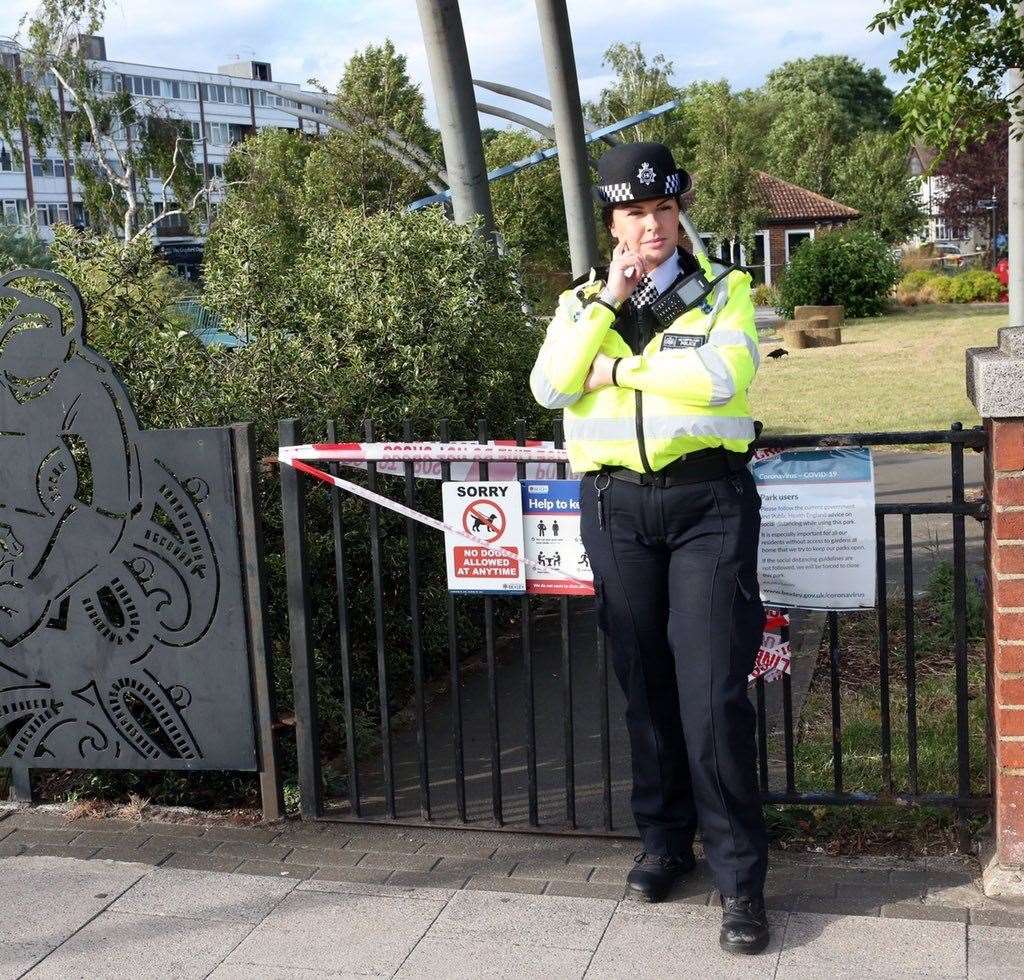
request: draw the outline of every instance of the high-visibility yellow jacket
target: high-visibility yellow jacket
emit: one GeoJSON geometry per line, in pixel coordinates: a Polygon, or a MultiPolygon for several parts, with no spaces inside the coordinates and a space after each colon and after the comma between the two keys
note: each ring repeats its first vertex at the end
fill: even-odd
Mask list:
{"type": "MultiPolygon", "coordinates": [[[[734,268],[710,293],[704,305],[690,309],[662,331],[648,310],[633,316],[649,318],[646,332],[657,331],[634,352],[619,329],[628,325],[621,310],[618,316],[608,306],[594,301],[605,284],[592,269],[589,279],[562,293],[529,380],[535,399],[546,408],[563,408],[565,441],[573,471],[584,472],[606,465],[623,466],[639,471],[658,471],[684,454],[713,446],[743,453],[756,435],[746,395],[760,361],[749,273],[734,268]],[[621,359],[616,371],[616,383],[585,393],[582,387],[597,352],[621,359]]],[[[692,268],[695,257],[711,280],[729,267],[679,251],[692,268]]]]}

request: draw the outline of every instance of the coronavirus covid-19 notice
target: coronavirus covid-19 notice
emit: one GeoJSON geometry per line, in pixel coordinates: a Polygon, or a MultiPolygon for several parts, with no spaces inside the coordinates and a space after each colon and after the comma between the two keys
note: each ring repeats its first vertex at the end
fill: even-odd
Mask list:
{"type": "Polygon", "coordinates": [[[762,601],[771,606],[824,610],[871,608],[876,603],[875,530],[875,492],[871,450],[865,447],[758,451],[750,465],[762,499],[759,571],[762,601]]]}

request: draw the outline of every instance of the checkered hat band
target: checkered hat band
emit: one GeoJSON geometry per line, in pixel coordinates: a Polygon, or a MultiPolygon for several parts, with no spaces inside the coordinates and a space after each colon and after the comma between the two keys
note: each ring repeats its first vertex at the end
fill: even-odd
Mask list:
{"type": "Polygon", "coordinates": [[[605,201],[609,203],[633,200],[634,198],[630,182],[620,182],[600,186],[601,191],[605,201]]]}
{"type": "MultiPolygon", "coordinates": [[[[617,203],[659,196],[654,186],[631,181],[625,181],[597,186],[604,203],[617,203]]],[[[664,180],[663,196],[673,196],[679,193],[681,182],[680,173],[674,173],[666,176],[664,180]]]]}

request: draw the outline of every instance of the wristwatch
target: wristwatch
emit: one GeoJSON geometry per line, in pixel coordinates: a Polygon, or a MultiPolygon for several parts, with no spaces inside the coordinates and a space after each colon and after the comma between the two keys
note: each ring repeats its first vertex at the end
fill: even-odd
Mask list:
{"type": "Polygon", "coordinates": [[[595,299],[597,301],[608,307],[614,312],[618,312],[621,303],[606,284],[595,299]]]}

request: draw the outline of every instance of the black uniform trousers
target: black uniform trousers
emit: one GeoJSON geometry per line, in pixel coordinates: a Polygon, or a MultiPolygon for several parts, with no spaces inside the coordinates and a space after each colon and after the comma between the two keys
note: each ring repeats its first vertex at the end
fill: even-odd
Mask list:
{"type": "Polygon", "coordinates": [[[721,894],[749,896],[762,892],[767,866],[767,839],[755,771],[755,712],[746,691],[763,632],[764,610],[759,595],[756,560],[760,525],[760,500],[753,478],[747,469],[714,479],[669,487],[645,486],[601,475],[603,520],[599,520],[595,472],[584,474],[581,485],[582,538],[594,572],[599,625],[610,639],[614,669],[627,699],[626,720],[631,746],[633,778],[632,808],[645,850],[653,854],[680,855],[690,851],[698,825],[707,859],[721,894]]]}

